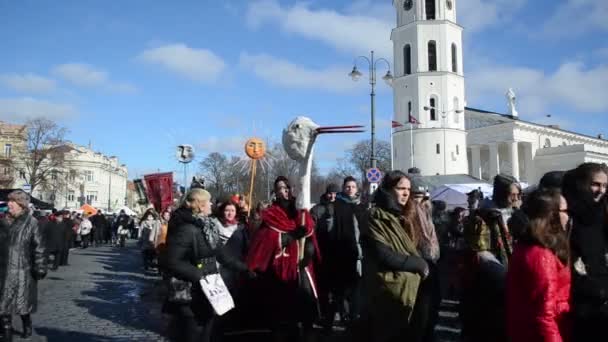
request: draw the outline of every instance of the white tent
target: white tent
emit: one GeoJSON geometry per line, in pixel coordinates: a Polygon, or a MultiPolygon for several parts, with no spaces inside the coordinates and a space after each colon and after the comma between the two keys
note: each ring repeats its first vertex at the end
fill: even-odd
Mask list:
{"type": "Polygon", "coordinates": [[[492,195],[493,186],[489,184],[483,183],[473,183],[469,184],[447,184],[437,188],[431,192],[431,201],[440,200],[446,202],[448,209],[452,209],[456,207],[460,207],[467,208],[467,196],[466,194],[476,189],[481,189],[485,198],[490,198],[492,195]]]}
{"type": "Polygon", "coordinates": [[[133,210],[126,206],[123,206],[119,208],[114,210],[115,213],[119,213],[123,210],[124,210],[126,215],[132,216],[133,215],[137,215],[133,210]]]}

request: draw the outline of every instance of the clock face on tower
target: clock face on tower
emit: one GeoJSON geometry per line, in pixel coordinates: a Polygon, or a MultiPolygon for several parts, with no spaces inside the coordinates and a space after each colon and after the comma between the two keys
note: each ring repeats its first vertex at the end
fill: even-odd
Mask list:
{"type": "Polygon", "coordinates": [[[413,4],[413,1],[411,0],[404,0],[403,6],[404,8],[404,10],[408,11],[412,8],[413,4]]]}

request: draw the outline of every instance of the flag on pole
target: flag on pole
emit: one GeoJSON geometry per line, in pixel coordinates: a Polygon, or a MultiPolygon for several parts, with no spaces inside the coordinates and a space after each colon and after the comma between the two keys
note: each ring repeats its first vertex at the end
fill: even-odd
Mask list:
{"type": "Polygon", "coordinates": [[[409,117],[408,122],[411,124],[420,124],[420,123],[415,117],[410,114],[409,113],[409,117]]]}
{"type": "Polygon", "coordinates": [[[392,128],[396,128],[401,127],[404,125],[400,123],[401,122],[395,121],[393,119],[392,124],[392,128]]]}

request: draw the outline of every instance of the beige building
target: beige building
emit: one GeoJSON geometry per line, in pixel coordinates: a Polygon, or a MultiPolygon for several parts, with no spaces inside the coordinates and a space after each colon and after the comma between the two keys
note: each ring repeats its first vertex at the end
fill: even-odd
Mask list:
{"type": "Polygon", "coordinates": [[[0,121],[0,188],[13,188],[15,185],[15,180],[19,175],[14,166],[18,156],[26,150],[27,146],[27,129],[25,125],[19,125],[7,123],[0,121]]]}

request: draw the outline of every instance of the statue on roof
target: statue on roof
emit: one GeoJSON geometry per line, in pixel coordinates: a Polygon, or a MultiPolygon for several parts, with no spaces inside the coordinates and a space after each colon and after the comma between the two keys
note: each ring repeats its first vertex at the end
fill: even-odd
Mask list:
{"type": "Polygon", "coordinates": [[[515,106],[516,106],[516,96],[514,91],[513,88],[509,88],[506,94],[505,95],[507,99],[509,110],[508,114],[513,117],[518,117],[518,113],[515,106]]]}

